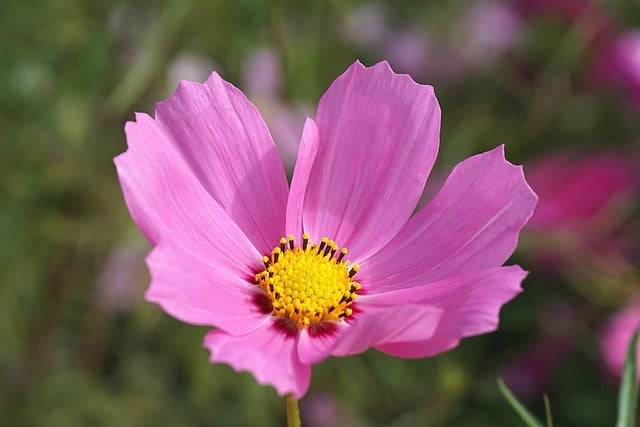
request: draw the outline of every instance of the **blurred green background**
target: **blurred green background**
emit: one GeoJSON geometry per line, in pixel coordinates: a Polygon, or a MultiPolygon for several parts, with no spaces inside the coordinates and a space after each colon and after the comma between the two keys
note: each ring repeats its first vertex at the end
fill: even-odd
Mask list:
{"type": "MultiPolygon", "coordinates": [[[[179,323],[142,299],[148,279],[143,259],[149,247],[134,226],[124,204],[111,158],[126,149],[122,125],[137,111],[153,113],[154,103],[170,95],[179,79],[203,79],[214,69],[246,92],[263,112],[285,157],[294,155],[305,112],[312,115],[319,96],[357,57],[368,66],[386,57],[394,69],[411,74],[417,81],[434,85],[443,111],[442,140],[434,183],[465,157],[505,143],[509,160],[526,165],[541,156],[562,148],[586,154],[612,150],[637,161],[640,109],[632,104],[629,87],[605,83],[595,68],[610,36],[640,28],[640,5],[622,0],[590,4],[576,13],[560,8],[530,8],[532,2],[402,1],[386,2],[216,0],[114,1],[7,1],[0,5],[0,426],[278,426],[284,423],[283,403],[272,388],[258,386],[249,374],[236,374],[226,365],[210,365],[201,341],[206,329],[179,323]],[[480,3],[503,10],[500,20],[476,10],[480,3]]],[[[464,341],[456,350],[428,360],[400,360],[372,351],[357,357],[334,358],[314,368],[311,389],[301,402],[303,419],[308,426],[508,426],[521,424],[497,392],[496,377],[503,374],[518,393],[539,414],[543,413],[542,392],[548,393],[558,426],[611,426],[615,417],[615,379],[604,370],[599,348],[599,331],[606,318],[639,290],[637,270],[623,261],[620,266],[594,255],[547,263],[541,237],[526,233],[513,260],[531,272],[523,294],[503,309],[499,332],[464,341]]],[[[627,237],[638,231],[636,210],[623,219],[627,237]]]]}

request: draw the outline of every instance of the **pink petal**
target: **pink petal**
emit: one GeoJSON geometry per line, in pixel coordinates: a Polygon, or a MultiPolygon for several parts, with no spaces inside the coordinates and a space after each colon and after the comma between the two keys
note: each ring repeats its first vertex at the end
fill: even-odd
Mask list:
{"type": "Polygon", "coordinates": [[[387,343],[421,341],[429,339],[435,333],[443,310],[433,306],[412,304],[405,304],[381,308],[368,309],[353,318],[352,324],[345,329],[330,354],[337,356],[346,356],[360,353],[365,351],[369,348],[383,345],[387,343]]]}
{"type": "Polygon", "coordinates": [[[500,146],[494,150],[471,157],[456,166],[437,196],[406,224],[397,236],[384,248],[362,264],[359,276],[372,292],[380,292],[425,284],[446,278],[482,269],[501,266],[514,251],[520,230],[531,216],[537,201],[536,195],[526,183],[521,167],[516,167],[505,160],[504,147],[500,146]]]}
{"type": "Polygon", "coordinates": [[[310,378],[310,366],[300,362],[296,350],[296,338],[280,331],[271,322],[263,327],[247,335],[241,336],[233,336],[220,331],[209,332],[204,339],[204,346],[211,351],[210,363],[226,363],[238,372],[250,372],[260,384],[273,386],[281,396],[291,393],[297,398],[301,398],[306,392],[309,386],[310,378]]]}
{"type": "Polygon", "coordinates": [[[286,227],[287,233],[293,233],[298,239],[302,238],[303,205],[311,171],[318,151],[318,129],[316,124],[312,119],[307,118],[303,132],[290,190],[286,213],[286,227]]]}
{"type": "Polygon", "coordinates": [[[327,330],[319,333],[310,332],[310,328],[304,328],[300,333],[297,350],[300,360],[306,364],[315,364],[319,363],[328,357],[335,346],[339,338],[345,330],[350,327],[344,323],[330,323],[331,327],[327,327],[327,330]]]}
{"type": "Polygon", "coordinates": [[[377,251],[395,236],[414,210],[437,154],[439,140],[440,110],[432,87],[416,84],[408,75],[396,75],[385,61],[367,69],[357,61],[332,84],[320,101],[317,119],[320,138],[319,151],[310,176],[304,206],[304,227],[316,241],[325,235],[349,249],[349,256],[354,262],[364,259],[377,251]]]}
{"type": "Polygon", "coordinates": [[[250,239],[261,253],[268,253],[284,233],[286,204],[288,189],[283,166],[266,125],[256,109],[237,88],[222,79],[217,73],[213,73],[204,84],[182,81],[173,95],[167,100],[156,105],[156,117],[168,137],[177,148],[202,184],[250,239]]]}
{"type": "Polygon", "coordinates": [[[145,296],[148,301],[159,304],[167,313],[184,322],[193,324],[214,326],[234,335],[246,334],[256,329],[268,319],[268,313],[257,303],[261,293],[250,283],[218,266],[215,261],[207,259],[200,260],[183,251],[177,250],[164,242],[155,248],[147,260],[151,275],[151,284],[145,296]]]}
{"type": "Polygon", "coordinates": [[[170,240],[199,259],[205,259],[243,277],[251,276],[260,265],[260,254],[237,225],[205,189],[167,138],[161,126],[146,114],[136,114],[137,122],[128,122],[125,128],[129,147],[127,151],[116,158],[115,162],[127,204],[134,220],[153,244],[165,239],[170,240]]]}
{"type": "Polygon", "coordinates": [[[433,336],[427,340],[386,344],[376,347],[380,350],[398,357],[414,358],[431,356],[455,347],[462,338],[494,331],[498,326],[500,308],[522,291],[520,285],[527,273],[517,266],[488,269],[417,286],[362,296],[357,302],[363,311],[377,307],[391,307],[407,304],[425,304],[442,309],[442,315],[433,336]]]}

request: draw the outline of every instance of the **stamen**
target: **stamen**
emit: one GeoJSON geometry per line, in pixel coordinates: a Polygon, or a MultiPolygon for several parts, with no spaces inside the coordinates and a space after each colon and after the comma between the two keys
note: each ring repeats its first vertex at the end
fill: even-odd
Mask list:
{"type": "Polygon", "coordinates": [[[322,237],[321,242],[321,243],[318,248],[317,255],[318,255],[321,253],[328,241],[328,238],[326,237],[322,237]]]}
{"type": "Polygon", "coordinates": [[[332,245],[332,241],[328,241],[324,251],[323,257],[326,257],[329,253],[331,250],[332,245]]]}
{"type": "Polygon", "coordinates": [[[271,314],[293,327],[298,329],[344,319],[352,315],[353,311],[352,307],[362,286],[352,278],[359,270],[359,264],[349,265],[349,261],[344,259],[348,251],[343,247],[336,259],[335,256],[339,247],[334,240],[323,237],[319,245],[310,244],[310,235],[303,233],[302,247],[296,248],[294,235],[288,235],[280,239],[279,245],[272,250],[271,257],[263,256],[264,270],[255,276],[256,282],[263,291],[268,303],[262,305],[271,307],[271,314]]]}
{"type": "Polygon", "coordinates": [[[352,278],[356,275],[355,274],[359,271],[359,264],[355,263],[352,267],[350,271],[349,272],[349,277],[352,278]]]}
{"type": "Polygon", "coordinates": [[[337,259],[338,264],[340,262],[341,262],[344,257],[348,252],[348,249],[345,247],[343,247],[340,252],[340,254],[337,259]]]}

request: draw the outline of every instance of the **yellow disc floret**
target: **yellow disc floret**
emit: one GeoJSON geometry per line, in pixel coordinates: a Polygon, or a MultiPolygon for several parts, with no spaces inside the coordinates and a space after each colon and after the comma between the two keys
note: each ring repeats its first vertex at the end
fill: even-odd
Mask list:
{"type": "Polygon", "coordinates": [[[319,245],[310,244],[309,237],[305,232],[302,247],[295,247],[293,234],[282,238],[279,246],[274,248],[271,255],[263,257],[264,270],[256,275],[256,282],[268,296],[273,310],[273,315],[287,319],[300,328],[326,321],[339,321],[353,314],[352,305],[361,287],[353,278],[359,269],[358,264],[351,264],[344,258],[348,251],[345,247],[338,251],[338,244],[324,236],[319,245]]]}

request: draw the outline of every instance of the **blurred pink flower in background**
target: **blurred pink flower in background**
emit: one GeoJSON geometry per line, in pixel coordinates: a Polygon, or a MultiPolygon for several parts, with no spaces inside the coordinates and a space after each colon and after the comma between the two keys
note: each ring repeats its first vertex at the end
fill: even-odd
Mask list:
{"type": "Polygon", "coordinates": [[[366,4],[361,6],[351,9],[345,18],[342,29],[343,37],[359,47],[369,49],[378,46],[386,41],[390,36],[392,31],[387,18],[387,13],[383,6],[376,4],[366,4]]]}
{"type": "Polygon", "coordinates": [[[262,47],[251,52],[245,59],[242,69],[242,82],[248,94],[252,97],[267,99],[278,98],[280,93],[281,85],[281,76],[280,61],[276,53],[272,48],[266,47],[262,47]]]}
{"type": "Polygon", "coordinates": [[[202,82],[209,76],[211,69],[217,68],[215,63],[211,59],[204,55],[195,53],[185,52],[181,52],[169,63],[167,77],[167,83],[169,88],[173,89],[183,80],[202,82]]]}
{"type": "Polygon", "coordinates": [[[573,273],[587,274],[591,278],[596,272],[612,279],[631,273],[632,266],[628,261],[637,244],[626,229],[628,220],[637,201],[637,190],[638,174],[633,161],[613,152],[602,152],[585,155],[567,151],[549,154],[527,165],[528,176],[532,186],[539,195],[540,201],[533,216],[526,229],[529,242],[534,244],[535,250],[531,251],[543,267],[573,273]]]}
{"type": "Polygon", "coordinates": [[[292,174],[298,152],[299,144],[306,116],[311,115],[311,108],[304,104],[293,104],[283,101],[280,93],[281,85],[281,76],[280,61],[274,49],[267,47],[263,47],[252,52],[245,60],[242,71],[243,86],[247,88],[247,96],[259,107],[270,130],[288,174],[292,174]]]}
{"type": "Polygon", "coordinates": [[[634,108],[640,108],[640,31],[634,30],[624,31],[605,11],[598,2],[583,0],[521,0],[520,4],[521,10],[526,16],[551,15],[565,19],[569,23],[576,26],[570,29],[578,32],[588,46],[587,51],[591,53],[592,59],[592,65],[588,77],[589,82],[600,86],[607,85],[618,89],[626,95],[634,108]]]}
{"type": "Polygon", "coordinates": [[[109,312],[126,312],[131,310],[138,302],[144,291],[144,284],[148,279],[148,275],[144,265],[144,259],[148,249],[147,245],[125,245],[116,247],[107,256],[97,279],[95,299],[97,305],[109,312]]]}
{"type": "Polygon", "coordinates": [[[567,152],[557,152],[545,156],[527,165],[529,181],[540,197],[539,204],[526,229],[533,231],[572,231],[586,235],[595,231],[595,221],[607,223],[619,220],[619,215],[605,215],[613,212],[616,204],[623,204],[633,199],[637,180],[637,170],[634,163],[620,154],[609,152],[594,153],[588,156],[567,152]]]}
{"type": "Polygon", "coordinates": [[[337,401],[332,395],[324,393],[314,393],[306,399],[305,404],[302,409],[302,417],[306,426],[307,422],[310,426],[323,427],[339,427],[345,425],[345,415],[340,413],[340,409],[337,401]]]}
{"type": "MultiPolygon", "coordinates": [[[[640,302],[636,301],[611,317],[603,329],[601,335],[600,348],[603,361],[609,373],[615,377],[619,377],[622,372],[627,351],[631,338],[636,329],[640,324],[640,302]]],[[[640,363],[640,351],[638,354],[638,363],[640,363]]],[[[640,370],[637,377],[640,378],[640,370]]]]}
{"type": "Polygon", "coordinates": [[[388,39],[385,51],[388,58],[396,67],[399,72],[409,74],[417,78],[424,77],[428,66],[434,65],[429,62],[433,60],[430,54],[433,51],[428,36],[423,32],[415,30],[405,30],[401,31],[393,32],[388,39]]]}
{"type": "Polygon", "coordinates": [[[494,63],[518,42],[522,25],[522,19],[513,6],[513,2],[496,0],[482,0],[472,2],[466,10],[460,21],[456,24],[455,35],[453,44],[457,47],[458,51],[467,67],[473,70],[486,68],[494,63]]]}
{"type": "Polygon", "coordinates": [[[636,108],[640,108],[640,31],[629,31],[617,35],[601,47],[597,57],[594,72],[594,77],[597,82],[611,84],[624,92],[636,108]]]}
{"type": "Polygon", "coordinates": [[[383,54],[392,62],[397,65],[399,72],[406,73],[420,79],[432,81],[442,84],[455,83],[465,78],[468,74],[468,68],[463,57],[456,44],[446,40],[437,40],[431,37],[428,31],[413,30],[404,30],[392,32],[387,43],[384,48],[383,54]]]}
{"type": "Polygon", "coordinates": [[[374,57],[387,59],[393,63],[398,72],[409,74],[418,80],[426,80],[442,83],[455,83],[467,77],[472,70],[486,68],[492,65],[518,42],[522,19],[511,2],[496,0],[484,0],[473,3],[464,9],[461,16],[451,24],[449,37],[433,38],[431,29],[417,26],[413,28],[393,28],[390,24],[385,8],[378,5],[368,5],[350,10],[344,21],[343,36],[345,40],[358,48],[367,50],[374,57]]]}
{"type": "Polygon", "coordinates": [[[204,346],[211,351],[210,362],[230,364],[237,371],[250,371],[259,383],[273,385],[279,394],[305,395],[309,385],[312,366],[331,356],[348,356],[373,348],[396,357],[417,358],[432,356],[456,347],[463,338],[493,331],[498,327],[500,308],[519,293],[526,274],[518,265],[503,266],[516,247],[520,231],[531,215],[538,199],[525,180],[522,168],[507,162],[502,146],[459,162],[438,193],[419,213],[412,215],[434,163],[439,145],[440,109],[432,87],[417,84],[408,76],[395,74],[386,61],[367,68],[357,61],[335,81],[320,100],[315,121],[307,118],[290,190],[272,138],[259,112],[240,91],[214,72],[204,84],[182,81],[172,97],[156,105],[155,118],[142,113],[126,125],[128,149],[115,160],[126,203],[135,222],[155,248],[146,260],[153,278],[145,296],[182,322],[215,327],[204,338],[204,346]],[[294,281],[287,275],[300,274],[294,281]]]}
{"type": "Polygon", "coordinates": [[[452,25],[450,39],[436,39],[430,36],[429,31],[417,29],[390,31],[385,50],[386,56],[397,66],[398,70],[418,77],[445,83],[458,81],[468,76],[470,72],[490,67],[518,43],[523,20],[510,2],[495,0],[484,0],[472,3],[452,25]]]}

